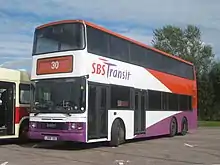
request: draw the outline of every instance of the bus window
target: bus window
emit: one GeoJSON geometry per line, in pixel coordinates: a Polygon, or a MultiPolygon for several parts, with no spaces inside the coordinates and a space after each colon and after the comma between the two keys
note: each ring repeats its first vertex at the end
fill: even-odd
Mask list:
{"type": "Polygon", "coordinates": [[[28,84],[20,84],[19,87],[19,100],[20,104],[30,104],[30,85],[28,84]]]}
{"type": "Polygon", "coordinates": [[[126,87],[118,86],[112,86],[111,89],[111,108],[119,109],[121,108],[125,108],[130,109],[130,88],[126,87]]]}
{"type": "Polygon", "coordinates": [[[35,55],[43,53],[58,52],[62,51],[75,50],[81,50],[85,48],[84,35],[84,27],[82,23],[70,23],[66,24],[54,25],[40,29],[35,30],[35,40],[33,50],[33,55],[35,55]]]}

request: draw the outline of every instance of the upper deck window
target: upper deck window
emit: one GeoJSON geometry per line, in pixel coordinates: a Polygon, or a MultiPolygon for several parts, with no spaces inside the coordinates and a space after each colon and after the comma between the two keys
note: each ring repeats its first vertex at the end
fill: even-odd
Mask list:
{"type": "Polygon", "coordinates": [[[61,24],[49,26],[41,29],[37,29],[35,32],[35,38],[33,50],[33,55],[47,53],[63,51],[74,50],[81,50],[85,48],[84,24],[80,23],[63,23],[65,24],[61,24]]]}

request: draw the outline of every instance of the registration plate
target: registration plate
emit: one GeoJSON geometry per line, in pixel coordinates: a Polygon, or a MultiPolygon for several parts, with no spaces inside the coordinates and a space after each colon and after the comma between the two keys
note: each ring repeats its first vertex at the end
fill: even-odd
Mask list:
{"type": "Polygon", "coordinates": [[[55,136],[44,136],[44,140],[57,141],[59,139],[55,136]]]}

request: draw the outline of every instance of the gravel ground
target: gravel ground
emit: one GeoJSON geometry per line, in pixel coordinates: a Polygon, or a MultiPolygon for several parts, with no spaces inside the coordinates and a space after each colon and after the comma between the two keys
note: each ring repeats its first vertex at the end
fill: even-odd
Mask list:
{"type": "Polygon", "coordinates": [[[195,133],[184,136],[177,136],[172,138],[164,137],[153,139],[137,140],[128,142],[117,148],[112,148],[103,143],[89,144],[86,145],[82,144],[53,143],[51,142],[31,143],[23,145],[19,145],[11,142],[4,142],[0,144],[0,165],[50,165],[58,164],[67,165],[71,164],[78,165],[134,165],[185,165],[189,164],[220,165],[220,128],[199,128],[195,133]]]}

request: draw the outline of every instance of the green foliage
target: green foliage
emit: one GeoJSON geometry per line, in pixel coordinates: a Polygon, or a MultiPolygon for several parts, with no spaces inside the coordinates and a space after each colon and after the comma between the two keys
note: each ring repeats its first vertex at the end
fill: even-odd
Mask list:
{"type": "Polygon", "coordinates": [[[214,91],[215,97],[214,101],[217,102],[218,102],[219,99],[220,101],[220,64],[219,62],[215,62],[209,74],[210,81],[212,81],[213,88],[216,90],[214,91]]]}
{"type": "Polygon", "coordinates": [[[198,121],[198,126],[201,127],[220,127],[220,121],[198,121]]]}
{"type": "Polygon", "coordinates": [[[198,91],[198,111],[199,119],[204,120],[212,120],[212,114],[214,99],[214,90],[212,84],[210,82],[209,76],[206,74],[204,74],[199,77],[197,81],[198,81],[197,85],[198,91]]]}
{"type": "Polygon", "coordinates": [[[197,82],[198,94],[198,109],[199,109],[198,113],[200,119],[209,120],[220,120],[220,62],[214,62],[214,54],[211,46],[205,44],[201,39],[201,32],[199,28],[193,25],[189,25],[183,29],[182,28],[170,25],[168,25],[158,29],[155,29],[153,33],[154,37],[152,41],[153,46],[156,48],[189,61],[195,65],[196,69],[197,82]]]}

